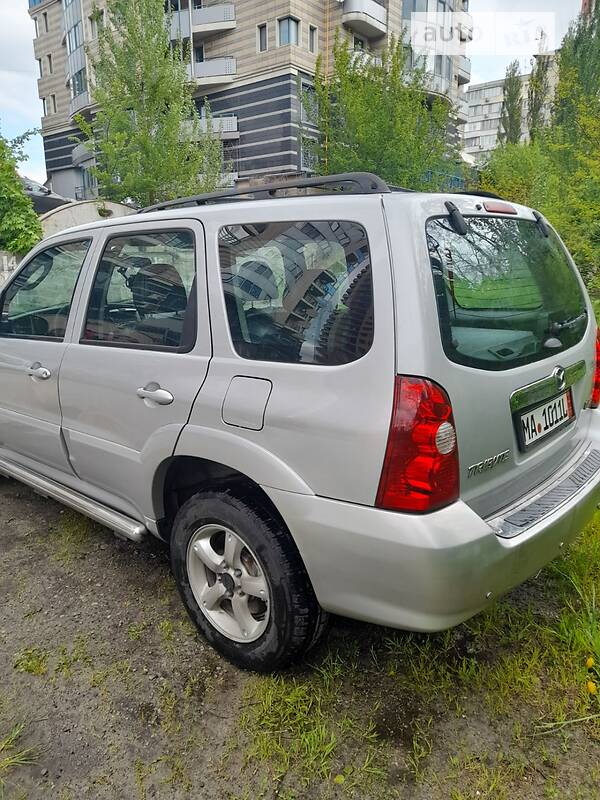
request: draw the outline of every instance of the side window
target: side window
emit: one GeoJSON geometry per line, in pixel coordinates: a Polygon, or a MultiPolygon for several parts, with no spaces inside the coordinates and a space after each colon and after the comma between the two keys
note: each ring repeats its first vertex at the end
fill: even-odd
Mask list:
{"type": "Polygon", "coordinates": [[[219,235],[220,268],[231,337],[237,353],[245,358],[268,361],[333,365],[349,363],[365,355],[371,347],[373,339],[373,298],[370,254],[366,231],[357,223],[341,221],[304,221],[235,225],[222,228],[219,235]]]}
{"type": "Polygon", "coordinates": [[[180,231],[134,233],[116,237],[109,240],[103,253],[95,278],[90,297],[82,342],[149,348],[191,349],[195,341],[196,327],[195,274],[195,247],[192,231],[180,231]]]}
{"type": "Polygon", "coordinates": [[[63,340],[74,291],[78,277],[90,244],[90,239],[84,241],[70,242],[59,244],[41,251],[23,268],[14,280],[6,289],[2,297],[0,315],[0,337],[40,337],[63,340]]]}

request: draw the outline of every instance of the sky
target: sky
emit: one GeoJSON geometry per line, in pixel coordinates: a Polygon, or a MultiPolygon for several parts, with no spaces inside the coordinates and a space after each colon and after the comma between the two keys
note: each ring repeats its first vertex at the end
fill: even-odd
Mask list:
{"type": "MultiPolygon", "coordinates": [[[[27,0],[0,0],[0,133],[9,139],[40,125],[42,106],[37,93],[37,68],[33,52],[33,25],[27,10],[27,0]]],[[[580,0],[470,0],[470,9],[476,25],[478,13],[502,12],[529,13],[530,17],[537,12],[554,12],[557,38],[559,42],[566,31],[569,23],[578,14],[581,4],[580,0]]],[[[515,56],[519,58],[523,71],[529,71],[529,62],[537,47],[535,43],[529,42],[516,45],[517,52],[510,55],[487,55],[479,54],[482,49],[474,43],[470,48],[473,52],[468,54],[472,60],[472,83],[478,83],[503,77],[507,65],[515,56]]],[[[37,135],[27,144],[28,161],[21,165],[21,172],[42,183],[46,177],[41,136],[37,135]]]]}
{"type": "MultiPolygon", "coordinates": [[[[478,15],[498,14],[498,23],[495,27],[499,28],[502,17],[507,14],[519,15],[512,18],[513,23],[519,24],[519,19],[524,23],[529,20],[535,20],[537,14],[544,14],[540,19],[545,24],[548,19],[545,15],[549,13],[554,15],[552,21],[555,31],[556,45],[559,45],[568,28],[570,22],[576,18],[581,8],[581,0],[470,0],[469,6],[476,27],[478,15]]],[[[516,45],[514,55],[483,55],[475,42],[467,47],[467,55],[471,58],[472,66],[471,83],[476,84],[504,77],[506,67],[514,58],[518,58],[522,73],[530,71],[530,61],[534,54],[540,50],[538,44],[530,38],[528,42],[516,45]]],[[[481,18],[487,21],[492,18],[486,16],[481,18]]],[[[548,49],[555,49],[551,44],[548,49]]]]}

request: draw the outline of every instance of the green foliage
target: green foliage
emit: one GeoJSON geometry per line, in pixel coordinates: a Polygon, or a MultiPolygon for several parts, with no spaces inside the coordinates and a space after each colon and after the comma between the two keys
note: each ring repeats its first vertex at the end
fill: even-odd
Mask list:
{"type": "MultiPolygon", "coordinates": [[[[400,41],[391,40],[389,48],[381,53],[381,59],[377,60],[364,53],[354,51],[347,40],[336,37],[331,77],[327,75],[321,57],[317,62],[314,96],[306,94],[303,99],[305,106],[314,107],[314,123],[319,127],[320,135],[313,145],[317,171],[322,174],[361,170],[375,173],[391,183],[415,189],[434,188],[443,184],[444,174],[455,169],[456,154],[450,151],[447,140],[447,132],[453,111],[449,102],[441,98],[432,99],[427,95],[425,71],[421,69],[409,70],[406,50],[400,41]]],[[[304,139],[310,146],[312,140],[304,139]]]]}
{"type": "Polygon", "coordinates": [[[17,165],[23,158],[22,145],[30,133],[11,142],[0,135],[0,249],[16,254],[23,254],[32,248],[42,237],[42,229],[30,198],[26,194],[17,172],[17,165]]]}
{"type": "Polygon", "coordinates": [[[537,142],[530,145],[512,144],[501,145],[494,150],[489,161],[480,173],[480,189],[496,193],[513,201],[537,208],[542,207],[549,191],[551,161],[545,149],[537,142]]]}
{"type": "Polygon", "coordinates": [[[207,132],[201,131],[199,118],[187,74],[187,53],[181,42],[174,50],[170,46],[170,17],[165,14],[163,0],[108,0],[108,23],[100,33],[97,57],[90,54],[94,73],[92,92],[99,109],[96,119],[89,121],[80,115],[77,121],[91,150],[96,153],[97,165],[95,171],[101,196],[116,201],[130,200],[142,206],[190,194],[217,189],[224,171],[222,145],[218,136],[213,135],[210,111],[207,107],[207,132]]]}
{"type": "Polygon", "coordinates": [[[564,240],[592,292],[600,290],[598,267],[600,263],[600,98],[596,89],[600,83],[600,3],[590,18],[580,18],[564,39],[559,61],[559,79],[554,102],[553,116],[549,126],[536,128],[533,142],[528,144],[502,145],[494,151],[480,178],[480,187],[537,208],[552,222],[564,240]]]}
{"type": "Polygon", "coordinates": [[[504,85],[504,96],[500,122],[499,139],[500,143],[519,144],[521,137],[522,93],[522,85],[519,73],[519,63],[516,59],[507,67],[504,85]]]}
{"type": "Polygon", "coordinates": [[[531,141],[535,141],[544,125],[543,109],[548,99],[549,91],[549,80],[548,76],[550,61],[549,57],[540,54],[532,63],[532,70],[528,88],[528,109],[527,116],[529,133],[531,141]]]}
{"type": "Polygon", "coordinates": [[[35,762],[36,758],[36,751],[32,748],[20,748],[19,743],[25,732],[26,727],[24,722],[14,724],[9,731],[0,735],[0,797],[4,797],[4,789],[6,785],[5,779],[9,773],[21,766],[29,765],[35,762]]]}

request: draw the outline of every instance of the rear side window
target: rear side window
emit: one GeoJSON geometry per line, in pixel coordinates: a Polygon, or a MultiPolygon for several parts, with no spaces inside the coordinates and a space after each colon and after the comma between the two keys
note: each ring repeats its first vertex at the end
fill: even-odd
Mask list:
{"type": "Polygon", "coordinates": [[[190,350],[194,343],[196,309],[195,292],[195,249],[192,231],[174,231],[133,233],[112,238],[108,242],[100,261],[91,292],[82,343],[156,349],[190,350]]]}
{"type": "Polygon", "coordinates": [[[546,238],[535,222],[519,219],[467,217],[468,233],[464,237],[455,232],[445,216],[427,221],[427,242],[434,281],[443,346],[447,356],[456,363],[491,370],[502,370],[537,361],[566,350],[581,341],[587,326],[587,313],[583,292],[563,246],[553,231],[546,238]]]}
{"type": "Polygon", "coordinates": [[[343,221],[302,221],[235,225],[222,228],[219,235],[220,268],[230,332],[236,352],[244,358],[267,361],[335,365],[352,362],[367,353],[373,342],[373,296],[370,252],[365,229],[356,223],[343,221]]]}

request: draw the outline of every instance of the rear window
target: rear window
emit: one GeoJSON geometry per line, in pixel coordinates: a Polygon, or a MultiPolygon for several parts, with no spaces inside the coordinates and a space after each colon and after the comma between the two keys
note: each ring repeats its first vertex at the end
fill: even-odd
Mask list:
{"type": "Polygon", "coordinates": [[[467,217],[468,233],[464,237],[454,231],[447,217],[429,219],[426,227],[428,248],[434,281],[443,346],[447,356],[454,362],[487,370],[503,370],[540,360],[568,349],[581,340],[587,327],[587,313],[583,292],[563,246],[553,231],[546,238],[535,222],[519,219],[467,217]]]}
{"type": "Polygon", "coordinates": [[[222,282],[231,337],[237,353],[244,358],[267,361],[329,365],[346,364],[366,355],[373,342],[373,303],[371,262],[366,230],[355,222],[331,220],[243,224],[224,227],[219,234],[219,253],[222,282]]]}

